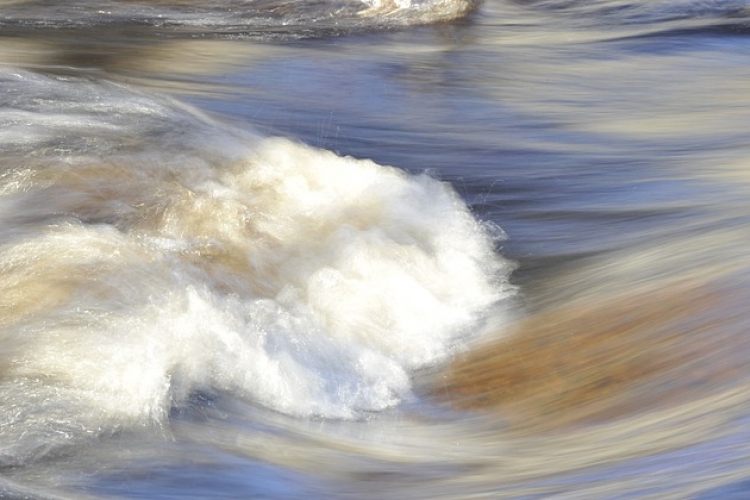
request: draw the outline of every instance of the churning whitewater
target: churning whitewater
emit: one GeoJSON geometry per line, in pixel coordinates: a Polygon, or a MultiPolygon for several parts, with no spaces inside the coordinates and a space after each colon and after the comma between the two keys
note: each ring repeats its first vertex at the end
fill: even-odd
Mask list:
{"type": "Polygon", "coordinates": [[[494,252],[500,229],[476,221],[450,187],[426,175],[413,175],[369,161],[343,157],[282,138],[270,138],[225,127],[176,102],[114,84],[69,77],[48,77],[5,69],[0,74],[0,142],[3,162],[0,177],[0,336],[0,397],[4,436],[0,456],[4,464],[23,463],[78,440],[132,425],[160,425],[195,392],[227,393],[290,415],[352,418],[395,405],[409,396],[411,372],[446,358],[510,289],[506,279],[511,266],[494,252]]]}
{"type": "Polygon", "coordinates": [[[74,31],[104,28],[111,34],[123,28],[137,30],[141,38],[152,38],[154,29],[160,30],[159,37],[191,36],[196,34],[251,39],[292,39],[384,28],[441,22],[461,18],[477,8],[477,0],[334,0],[316,1],[280,0],[206,0],[199,2],[180,0],[173,2],[141,0],[73,0],[55,6],[43,0],[7,0],[1,3],[0,28],[10,33],[28,30],[74,31]]]}

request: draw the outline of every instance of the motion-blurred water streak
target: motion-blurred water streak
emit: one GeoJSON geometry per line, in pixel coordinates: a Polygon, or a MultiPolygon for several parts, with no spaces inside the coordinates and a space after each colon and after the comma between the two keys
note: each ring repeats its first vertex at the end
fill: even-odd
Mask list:
{"type": "Polygon", "coordinates": [[[0,497],[15,499],[193,498],[448,499],[730,499],[750,497],[750,384],[748,327],[750,212],[747,166],[750,150],[750,6],[746,1],[502,0],[159,1],[87,0],[61,3],[17,0],[0,2],[0,497]]]}

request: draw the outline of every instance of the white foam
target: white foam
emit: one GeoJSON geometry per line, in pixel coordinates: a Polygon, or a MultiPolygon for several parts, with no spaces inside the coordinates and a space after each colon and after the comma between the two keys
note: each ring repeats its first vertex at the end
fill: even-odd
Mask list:
{"type": "MultiPolygon", "coordinates": [[[[368,161],[342,157],[284,139],[250,137],[221,130],[163,102],[141,117],[135,110],[115,125],[135,134],[127,120],[148,131],[174,120],[185,132],[143,140],[137,153],[95,158],[79,145],[80,153],[31,161],[0,177],[0,233],[5,237],[0,249],[0,300],[6,313],[0,323],[4,352],[0,354],[4,380],[0,392],[24,411],[58,415],[53,423],[38,413],[38,431],[60,425],[59,413],[49,411],[49,401],[69,409],[66,420],[90,428],[161,422],[194,391],[222,391],[291,415],[348,418],[390,407],[409,397],[411,371],[445,359],[488,309],[510,291],[506,279],[511,266],[494,252],[493,234],[475,220],[449,186],[424,175],[412,175],[368,161]],[[21,400],[10,385],[32,384],[36,396],[21,400]]],[[[94,122],[89,131],[110,140],[97,121],[113,122],[113,116],[90,117],[83,103],[72,103],[77,113],[94,122]]],[[[44,135],[52,116],[20,125],[44,135]]],[[[32,430],[19,420],[10,435],[33,435],[32,430]]]]}

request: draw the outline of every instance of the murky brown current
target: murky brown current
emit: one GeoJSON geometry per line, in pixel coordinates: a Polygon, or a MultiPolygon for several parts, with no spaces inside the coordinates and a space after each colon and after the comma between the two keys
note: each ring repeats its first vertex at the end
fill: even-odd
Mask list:
{"type": "Polygon", "coordinates": [[[83,0],[64,5],[21,0],[0,2],[0,498],[538,499],[750,499],[750,338],[749,176],[750,131],[750,4],[742,1],[574,1],[224,2],[83,0]]]}

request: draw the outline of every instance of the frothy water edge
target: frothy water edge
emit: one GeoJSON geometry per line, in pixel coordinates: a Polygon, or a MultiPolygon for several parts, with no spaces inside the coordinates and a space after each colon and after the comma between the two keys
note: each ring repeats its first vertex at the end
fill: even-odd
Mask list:
{"type": "Polygon", "coordinates": [[[7,91],[1,115],[5,170],[0,178],[2,294],[2,384],[4,434],[2,455],[4,464],[25,463],[85,437],[133,425],[158,425],[194,391],[223,391],[291,415],[354,418],[361,412],[385,409],[410,396],[410,371],[446,359],[493,305],[512,292],[506,280],[512,266],[493,251],[501,230],[475,220],[450,187],[425,175],[410,176],[397,169],[333,154],[280,138],[266,138],[217,125],[181,105],[114,85],[6,71],[2,83],[7,91]],[[126,155],[123,145],[137,151],[126,155]]]}

